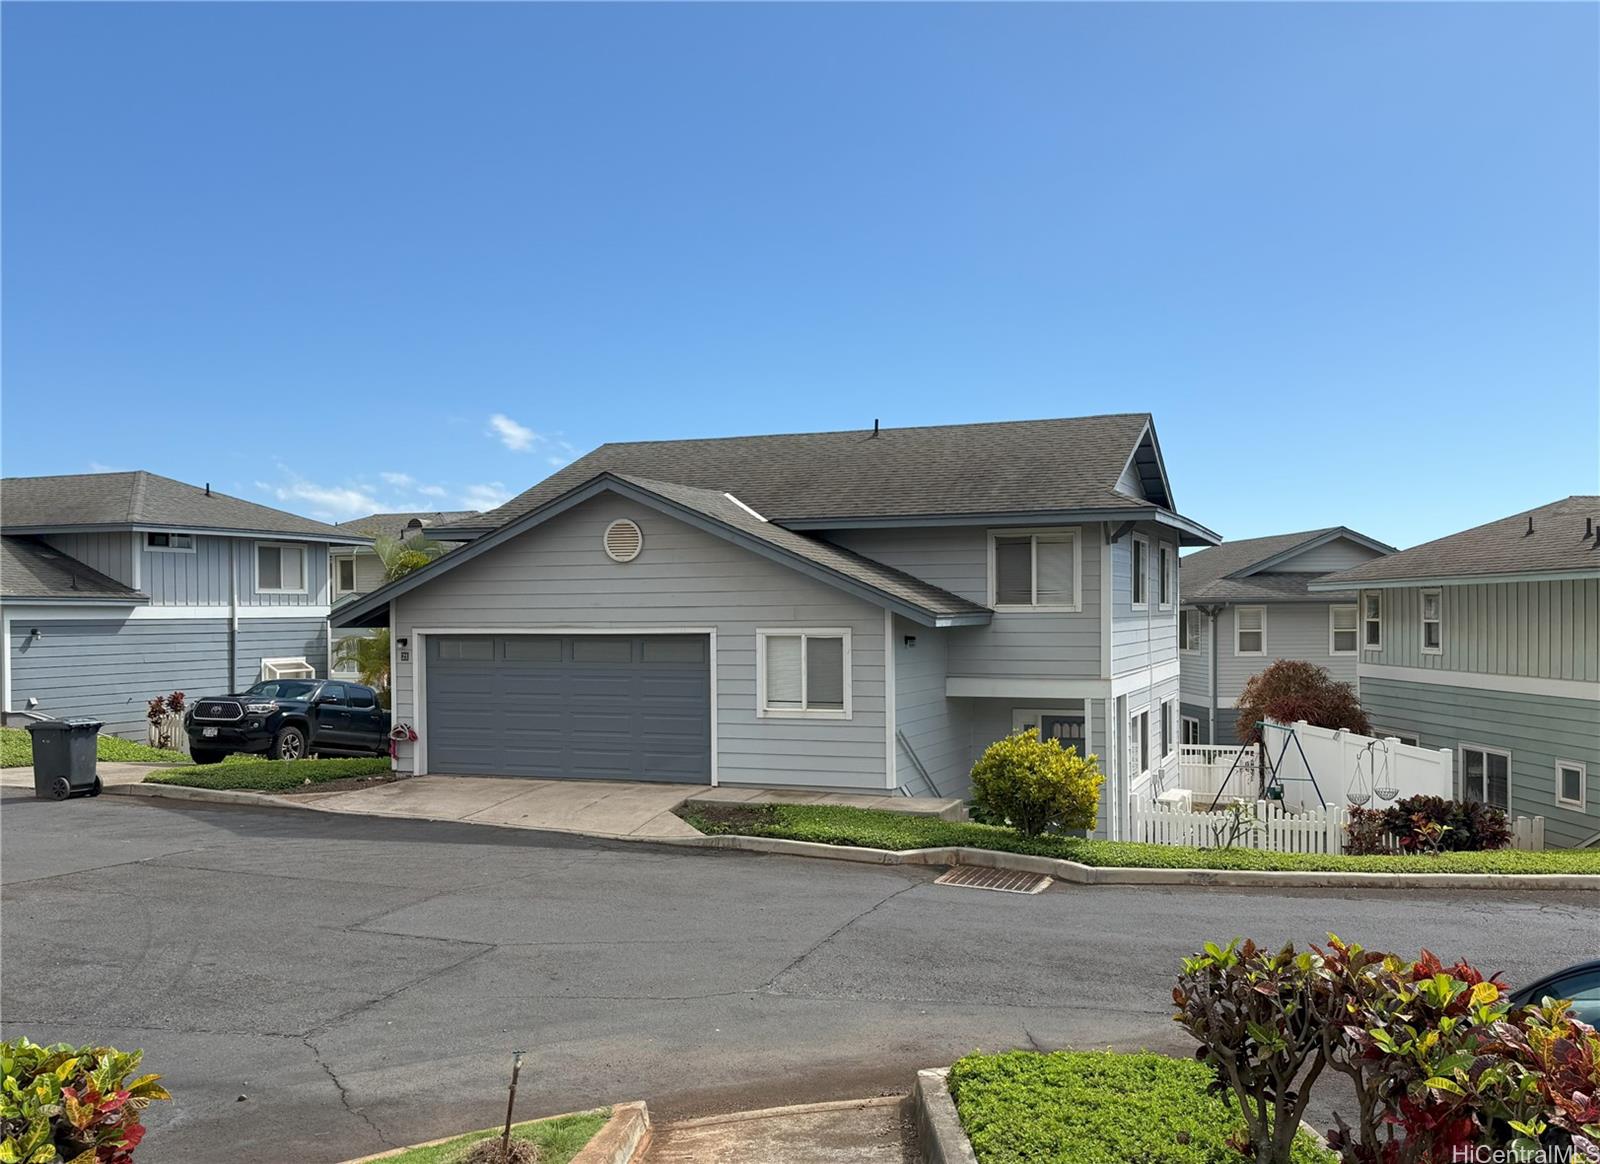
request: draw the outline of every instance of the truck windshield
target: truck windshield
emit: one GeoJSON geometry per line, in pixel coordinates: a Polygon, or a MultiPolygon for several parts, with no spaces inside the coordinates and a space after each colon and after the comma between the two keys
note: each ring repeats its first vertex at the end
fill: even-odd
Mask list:
{"type": "Polygon", "coordinates": [[[274,699],[300,700],[308,698],[317,686],[316,680],[284,680],[264,681],[249,688],[244,694],[274,699]]]}

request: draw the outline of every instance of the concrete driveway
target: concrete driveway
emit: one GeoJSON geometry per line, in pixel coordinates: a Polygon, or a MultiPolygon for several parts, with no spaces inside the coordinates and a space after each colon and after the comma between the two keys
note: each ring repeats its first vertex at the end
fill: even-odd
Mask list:
{"type": "Polygon", "coordinates": [[[490,827],[105,797],[54,804],[7,792],[0,802],[0,1014],[5,1035],[139,1047],[179,1098],[151,1109],[141,1162],[336,1160],[497,1122],[511,1049],[528,1049],[518,1110],[529,1116],[642,1097],[663,1120],[906,1090],[916,1068],[945,1063],[974,1048],[1109,1046],[1187,1052],[1189,1043],[1168,1016],[1177,961],[1205,940],[1246,933],[1268,942],[1317,939],[1329,931],[1372,945],[1468,957],[1517,981],[1592,954],[1600,925],[1600,902],[1548,893],[1290,891],[1058,886],[1031,898],[933,885],[935,871],[612,842],[490,827]]]}

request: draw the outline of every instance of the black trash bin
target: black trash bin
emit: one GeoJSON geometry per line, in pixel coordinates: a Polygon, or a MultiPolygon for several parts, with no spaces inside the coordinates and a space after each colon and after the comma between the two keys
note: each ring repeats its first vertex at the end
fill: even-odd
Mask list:
{"type": "Polygon", "coordinates": [[[31,737],[32,745],[35,795],[40,798],[63,800],[75,795],[97,796],[103,787],[97,773],[97,738],[102,722],[84,718],[63,720],[34,721],[26,725],[31,737]]]}

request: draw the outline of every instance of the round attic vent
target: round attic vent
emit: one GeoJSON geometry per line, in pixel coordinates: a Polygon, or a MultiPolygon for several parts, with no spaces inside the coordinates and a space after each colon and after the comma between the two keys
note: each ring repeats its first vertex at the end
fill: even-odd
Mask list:
{"type": "Polygon", "coordinates": [[[603,543],[606,554],[616,562],[630,562],[638,556],[642,548],[642,532],[635,522],[627,519],[620,519],[613,522],[606,528],[603,538],[603,543]]]}

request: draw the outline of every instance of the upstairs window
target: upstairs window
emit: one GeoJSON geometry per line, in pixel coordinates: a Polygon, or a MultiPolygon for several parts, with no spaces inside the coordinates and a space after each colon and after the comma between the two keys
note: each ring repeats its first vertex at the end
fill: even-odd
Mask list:
{"type": "Polygon", "coordinates": [[[1330,640],[1329,649],[1331,655],[1352,655],[1358,652],[1358,608],[1354,605],[1330,605],[1329,610],[1330,640]]]}
{"type": "Polygon", "coordinates": [[[1382,627],[1381,623],[1382,601],[1382,591],[1364,592],[1362,600],[1363,643],[1366,650],[1377,651],[1382,649],[1382,627]]]}
{"type": "Polygon", "coordinates": [[[1429,589],[1420,591],[1421,635],[1421,649],[1424,654],[1442,654],[1442,595],[1439,589],[1429,589]]]}
{"type": "Polygon", "coordinates": [[[991,534],[991,604],[997,609],[1074,611],[1078,609],[1079,570],[1077,530],[1053,529],[991,534]]]}
{"type": "Polygon", "coordinates": [[[305,547],[298,545],[261,543],[256,546],[256,569],[255,588],[258,593],[306,593],[305,547]]]}
{"type": "Polygon", "coordinates": [[[1235,610],[1236,638],[1236,655],[1264,655],[1264,618],[1265,608],[1260,606],[1241,606],[1235,610]]]}
{"type": "Polygon", "coordinates": [[[1173,601],[1173,595],[1176,588],[1173,567],[1174,555],[1167,545],[1163,544],[1158,547],[1158,600],[1160,608],[1170,608],[1173,601]]]}
{"type": "Polygon", "coordinates": [[[1180,649],[1186,651],[1196,651],[1200,649],[1200,614],[1198,610],[1184,609],[1179,611],[1179,633],[1180,649]]]}
{"type": "Polygon", "coordinates": [[[145,536],[146,549],[171,552],[193,552],[194,548],[193,535],[186,533],[156,532],[147,532],[145,536]]]}
{"type": "Polygon", "coordinates": [[[344,595],[354,593],[356,589],[356,563],[354,555],[342,555],[334,557],[334,591],[336,595],[344,595]]]}
{"type": "Polygon", "coordinates": [[[1141,536],[1135,535],[1131,544],[1131,604],[1136,609],[1146,608],[1148,604],[1148,541],[1141,536]]]}
{"type": "Polygon", "coordinates": [[[824,718],[850,718],[850,635],[848,630],[757,630],[757,656],[762,716],[806,716],[824,718]]]}

